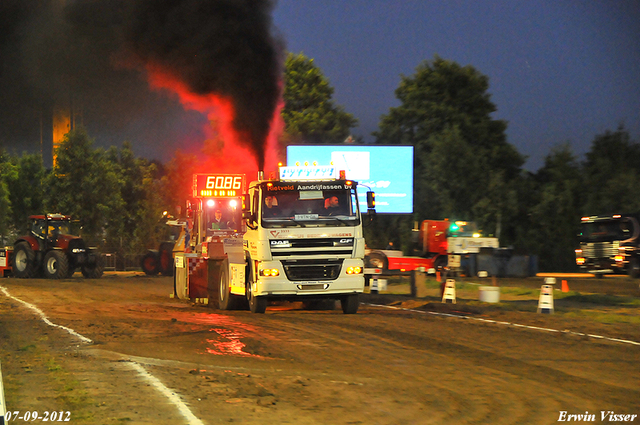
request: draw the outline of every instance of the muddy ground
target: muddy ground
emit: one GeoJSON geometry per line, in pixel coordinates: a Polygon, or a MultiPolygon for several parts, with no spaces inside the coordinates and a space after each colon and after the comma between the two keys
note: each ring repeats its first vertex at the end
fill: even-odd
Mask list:
{"type": "Polygon", "coordinates": [[[603,413],[640,415],[640,304],[635,294],[615,295],[609,279],[586,292],[576,293],[577,281],[568,294],[556,291],[555,314],[537,314],[539,278],[520,284],[504,281],[499,305],[479,302],[477,285],[472,282],[458,282],[456,304],[442,304],[438,284],[426,282],[415,299],[408,296],[406,282],[392,282],[387,293],[365,295],[357,315],[345,315],[339,310],[305,311],[301,303],[270,304],[265,315],[253,315],[246,311],[223,312],[169,297],[174,288],[171,278],[109,273],[99,280],[86,280],[79,277],[60,281],[4,279],[0,281],[0,356],[7,409],[23,417],[10,423],[25,422],[24,412],[60,412],[76,424],[219,424],[541,424],[556,423],[563,415],[592,414],[599,424],[603,413]],[[20,299],[39,309],[51,321],[49,325],[20,299]]]}

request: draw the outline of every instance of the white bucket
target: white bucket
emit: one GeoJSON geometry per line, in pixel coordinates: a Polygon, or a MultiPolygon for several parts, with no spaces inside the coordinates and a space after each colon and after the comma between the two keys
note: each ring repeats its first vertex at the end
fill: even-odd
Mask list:
{"type": "Polygon", "coordinates": [[[500,300],[500,287],[492,286],[479,286],[479,300],[483,302],[492,303],[498,303],[500,300]]]}
{"type": "Polygon", "coordinates": [[[370,280],[370,290],[373,291],[386,291],[387,289],[387,279],[377,279],[375,278],[370,280]]]}

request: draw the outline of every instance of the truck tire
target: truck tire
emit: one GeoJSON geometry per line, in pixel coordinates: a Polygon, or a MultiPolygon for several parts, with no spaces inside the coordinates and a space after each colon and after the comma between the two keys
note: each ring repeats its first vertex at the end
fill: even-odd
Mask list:
{"type": "Polygon", "coordinates": [[[267,302],[266,297],[260,296],[254,296],[249,289],[248,297],[249,307],[252,313],[264,314],[266,312],[267,302]]]}
{"type": "Polygon", "coordinates": [[[43,265],[44,277],[48,279],[61,279],[69,277],[69,261],[67,255],[62,251],[56,250],[52,250],[45,255],[43,265]]]}
{"type": "Polygon", "coordinates": [[[229,271],[229,265],[227,259],[221,263],[219,277],[218,303],[220,310],[234,310],[238,309],[239,302],[238,297],[230,292],[229,271]]]}
{"type": "Polygon", "coordinates": [[[159,266],[158,264],[159,272],[164,276],[172,276],[173,272],[173,248],[174,244],[169,242],[165,242],[160,244],[158,255],[159,266]]]}
{"type": "Polygon", "coordinates": [[[633,278],[637,278],[640,277],[640,260],[636,257],[632,257],[629,263],[628,270],[628,275],[633,278]]]}
{"type": "Polygon", "coordinates": [[[446,267],[447,267],[448,263],[448,257],[443,255],[437,258],[434,263],[434,268],[437,270],[441,270],[446,267]]]}
{"type": "Polygon", "coordinates": [[[89,279],[96,279],[100,278],[103,274],[104,268],[103,260],[101,255],[98,255],[95,264],[90,264],[82,265],[81,270],[83,277],[89,279]]]}
{"type": "Polygon", "coordinates": [[[31,278],[36,277],[38,270],[36,262],[36,255],[27,242],[21,242],[16,245],[14,251],[12,269],[14,276],[21,278],[31,278]]]}
{"type": "Polygon", "coordinates": [[[146,275],[153,276],[158,274],[160,270],[159,269],[159,264],[158,253],[154,251],[149,251],[141,258],[141,267],[143,271],[146,275]]]}
{"type": "Polygon", "coordinates": [[[340,300],[342,309],[344,314],[353,314],[357,313],[359,307],[359,303],[358,294],[352,294],[344,296],[340,300]]]}
{"type": "Polygon", "coordinates": [[[365,258],[365,263],[366,267],[381,268],[379,269],[388,270],[388,260],[385,254],[381,252],[371,251],[365,258]]]}

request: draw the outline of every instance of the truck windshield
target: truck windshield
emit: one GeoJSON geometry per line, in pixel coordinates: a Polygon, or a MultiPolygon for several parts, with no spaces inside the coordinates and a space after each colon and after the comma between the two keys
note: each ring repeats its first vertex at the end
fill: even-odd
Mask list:
{"type": "Polygon", "coordinates": [[[314,226],[353,226],[359,223],[359,214],[357,198],[355,188],[344,186],[338,189],[263,191],[263,198],[261,202],[261,214],[263,227],[278,227],[297,226],[301,227],[314,226]]]}
{"type": "Polygon", "coordinates": [[[632,237],[633,233],[633,221],[626,219],[617,219],[615,220],[601,220],[594,222],[586,222],[581,224],[581,231],[579,235],[581,241],[586,242],[609,241],[624,240],[632,237]]]}

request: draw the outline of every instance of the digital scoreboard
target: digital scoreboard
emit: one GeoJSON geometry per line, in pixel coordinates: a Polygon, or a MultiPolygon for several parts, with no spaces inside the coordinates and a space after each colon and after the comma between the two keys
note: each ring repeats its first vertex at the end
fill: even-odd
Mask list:
{"type": "Polygon", "coordinates": [[[244,174],[193,174],[193,197],[200,198],[205,198],[212,197],[219,198],[238,197],[243,195],[245,191],[245,186],[246,180],[244,174]]]}

